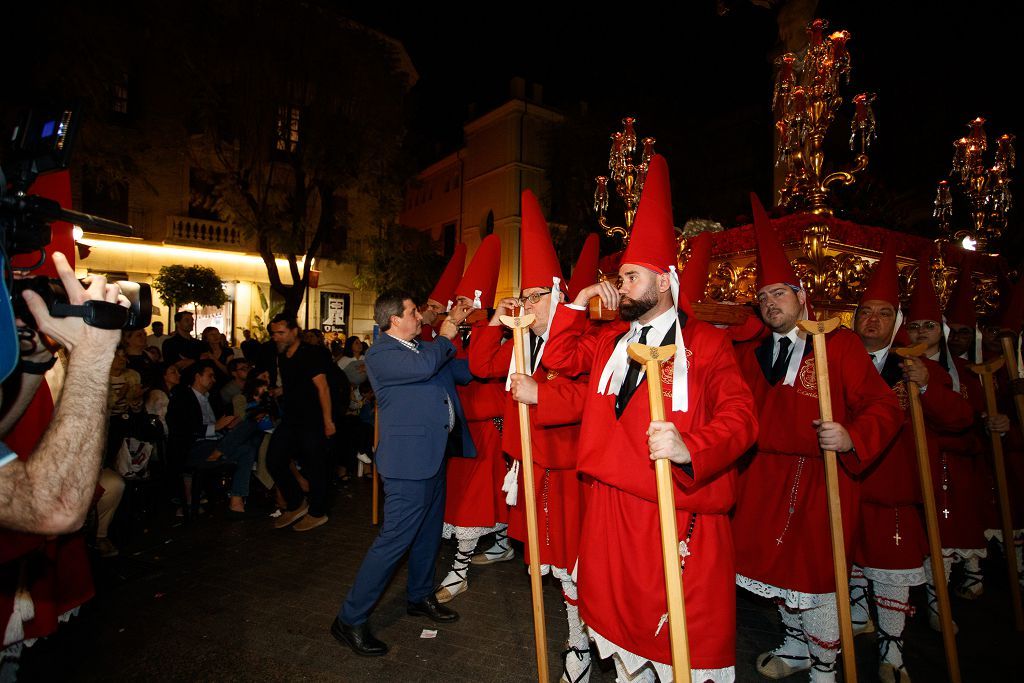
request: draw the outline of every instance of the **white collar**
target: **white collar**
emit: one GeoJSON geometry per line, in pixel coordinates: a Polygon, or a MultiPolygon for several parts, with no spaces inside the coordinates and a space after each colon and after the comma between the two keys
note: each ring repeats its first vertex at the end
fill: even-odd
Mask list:
{"type": "Polygon", "coordinates": [[[772,331],[773,343],[777,346],[778,340],[784,337],[790,339],[792,344],[786,373],[782,383],[783,385],[794,386],[799,367],[804,355],[806,336],[800,334],[798,329],[795,325],[789,332],[783,335],[772,331]]]}
{"type": "Polygon", "coordinates": [[[869,352],[869,356],[871,356],[874,366],[879,373],[881,373],[887,361],[887,359],[891,346],[887,346],[872,352],[869,352]]]}
{"type": "Polygon", "coordinates": [[[780,339],[784,337],[790,339],[791,345],[795,345],[799,338],[798,327],[794,326],[789,332],[783,335],[773,331],[772,333],[773,343],[776,347],[780,339]]]}
{"type": "Polygon", "coordinates": [[[659,345],[669,331],[674,325],[678,315],[678,311],[670,308],[647,323],[645,324],[638,321],[632,321],[628,337],[630,341],[639,338],[640,332],[643,327],[648,326],[652,328],[647,337],[647,345],[659,345]]]}

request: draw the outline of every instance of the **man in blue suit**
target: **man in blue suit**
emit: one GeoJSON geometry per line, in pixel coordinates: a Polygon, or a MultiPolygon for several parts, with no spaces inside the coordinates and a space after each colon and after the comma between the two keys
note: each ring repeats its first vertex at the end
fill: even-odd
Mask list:
{"type": "Polygon", "coordinates": [[[375,302],[374,317],[383,334],[366,355],[367,373],[378,402],[380,439],[375,459],[385,490],[383,527],[363,561],[355,581],[330,629],[333,636],[363,656],[385,655],[389,648],[369,631],[367,619],[404,553],[409,550],[407,610],[410,615],[425,616],[437,622],[457,621],[459,614],[435,601],[434,569],[441,539],[445,494],[445,454],[476,457],[454,385],[468,383],[471,377],[466,360],[457,360],[451,340],[457,333],[457,325],[470,311],[464,307],[456,307],[444,322],[434,342],[419,342],[422,317],[409,294],[402,292],[384,292],[375,302]]]}

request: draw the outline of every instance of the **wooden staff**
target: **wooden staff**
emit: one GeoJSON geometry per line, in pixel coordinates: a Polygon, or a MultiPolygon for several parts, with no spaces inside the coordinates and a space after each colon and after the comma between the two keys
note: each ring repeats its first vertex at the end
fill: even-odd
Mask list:
{"type": "MultiPolygon", "coordinates": [[[[916,382],[907,381],[907,390],[910,400],[910,409],[915,441],[918,471],[922,493],[931,564],[949,676],[952,683],[960,683],[961,679],[947,584],[942,556],[942,547],[926,438],[923,413],[920,401],[920,389],[916,382]]],[[[915,361],[911,360],[924,354],[927,348],[924,343],[907,348],[893,349],[894,352],[903,358],[905,367],[910,367],[915,361]]]]}
{"type": "MultiPolygon", "coordinates": [[[[836,591],[844,674],[844,681],[857,681],[854,644],[849,597],[849,583],[843,531],[836,451],[823,450],[826,473],[826,487],[836,591]]],[[[820,414],[823,422],[833,421],[829,382],[827,352],[825,335],[838,327],[839,317],[824,321],[799,320],[797,326],[813,339],[813,345],[820,414]]]]}
{"type": "MultiPolygon", "coordinates": [[[[379,525],[379,482],[376,464],[376,459],[375,457],[371,466],[372,478],[372,525],[379,525]]],[[[379,424],[379,411],[376,405],[374,411],[374,453],[376,453],[379,442],[380,435],[379,424]]]]}
{"type": "MultiPolygon", "coordinates": [[[[990,434],[1000,511],[1004,547],[1010,584],[1016,630],[1024,632],[1024,610],[1021,603],[1021,595],[1017,567],[1004,456],[1000,434],[991,430],[990,434]]],[[[993,374],[1004,365],[1004,359],[997,359],[986,363],[969,366],[971,370],[980,376],[984,388],[987,414],[991,416],[998,413],[993,378],[993,374]]]]}
{"type": "MultiPolygon", "coordinates": [[[[1016,350],[1014,346],[1015,338],[1016,334],[1003,334],[1001,340],[1005,364],[1011,383],[1020,376],[1017,361],[1016,350]]],[[[1019,426],[1024,432],[1024,396],[1013,391],[1014,400],[1017,412],[1019,426]]],[[[1011,390],[1013,390],[1012,383],[1011,390]]]]}
{"type": "MultiPolygon", "coordinates": [[[[532,453],[532,445],[529,406],[520,402],[518,406],[519,427],[522,462],[521,471],[523,475],[528,539],[530,573],[538,680],[542,683],[548,683],[548,669],[546,643],[546,631],[541,580],[539,541],[532,453]]],[[[518,373],[527,374],[524,350],[524,330],[528,329],[535,319],[535,315],[500,316],[501,323],[512,329],[516,367],[518,373]]]]}
{"type": "MultiPolygon", "coordinates": [[[[674,681],[689,682],[691,678],[679,549],[679,539],[676,522],[676,511],[671,463],[668,459],[656,459],[655,466],[663,563],[666,589],[668,621],[674,681]]],[[[651,421],[665,421],[660,365],[670,359],[676,351],[675,344],[659,347],[633,343],[628,346],[628,353],[631,358],[644,366],[647,378],[651,421]]]]}

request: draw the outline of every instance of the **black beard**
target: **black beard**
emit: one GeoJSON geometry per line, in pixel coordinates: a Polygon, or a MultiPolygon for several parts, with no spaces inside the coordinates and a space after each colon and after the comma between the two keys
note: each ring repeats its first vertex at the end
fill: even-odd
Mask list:
{"type": "Polygon", "coordinates": [[[657,298],[651,299],[645,296],[643,299],[632,299],[623,297],[620,301],[619,311],[621,319],[628,322],[631,322],[638,319],[653,308],[657,302],[657,298]]]}

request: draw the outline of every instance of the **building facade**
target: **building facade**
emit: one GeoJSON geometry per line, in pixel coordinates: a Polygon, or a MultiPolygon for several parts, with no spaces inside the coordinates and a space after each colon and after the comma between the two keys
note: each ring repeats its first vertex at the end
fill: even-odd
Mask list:
{"type": "Polygon", "coordinates": [[[512,79],[510,100],[466,124],[463,129],[464,141],[462,148],[422,170],[407,191],[400,222],[404,225],[430,232],[432,239],[442,242],[447,254],[459,242],[466,243],[470,260],[484,237],[492,233],[501,238],[502,256],[496,298],[517,295],[519,290],[519,242],[521,219],[520,197],[523,190],[530,189],[542,199],[547,193],[547,163],[546,134],[564,119],[560,113],[541,104],[541,89],[535,86],[528,99],[524,80],[512,79]]]}

